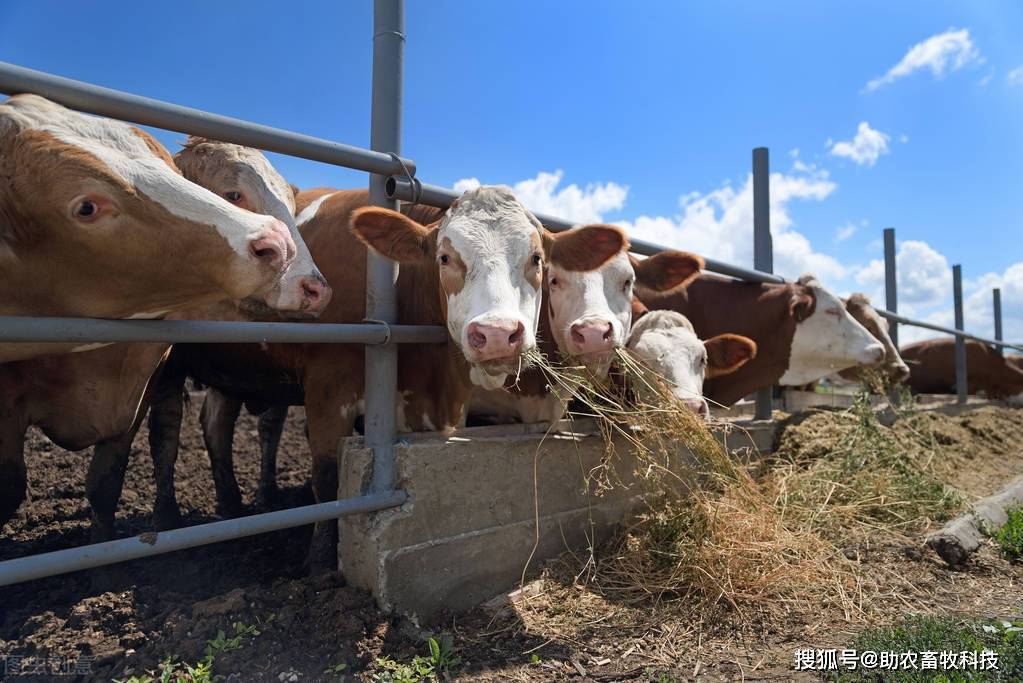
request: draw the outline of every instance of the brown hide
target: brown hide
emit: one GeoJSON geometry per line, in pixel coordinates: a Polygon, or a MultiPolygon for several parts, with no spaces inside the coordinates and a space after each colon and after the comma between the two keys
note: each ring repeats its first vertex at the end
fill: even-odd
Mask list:
{"type": "MultiPolygon", "coordinates": [[[[953,339],[931,339],[904,346],[900,351],[902,358],[910,366],[911,374],[908,384],[914,393],[956,394],[956,383],[954,354],[955,344],[953,339]]],[[[1023,392],[1023,371],[997,353],[992,346],[973,340],[966,340],[968,394],[984,393],[991,398],[1004,398],[1023,392]]]]}
{"type": "Polygon", "coordinates": [[[709,339],[728,332],[747,337],[757,345],[756,357],[732,373],[706,380],[704,384],[704,395],[710,400],[726,405],[730,405],[760,388],[772,386],[787,371],[796,323],[812,313],[815,300],[811,289],[799,283],[775,284],[749,283],[702,273],[684,289],[664,294],[637,288],[637,295],[644,305],[652,310],[664,309],[675,310],[689,318],[699,339],[709,339]]]}

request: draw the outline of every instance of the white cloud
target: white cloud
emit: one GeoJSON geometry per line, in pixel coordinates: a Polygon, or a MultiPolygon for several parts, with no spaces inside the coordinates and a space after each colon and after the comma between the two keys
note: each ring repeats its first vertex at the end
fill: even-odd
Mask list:
{"type": "Polygon", "coordinates": [[[835,240],[837,242],[841,242],[850,238],[857,230],[857,226],[850,222],[836,229],[835,240]]]}
{"type": "MultiPolygon", "coordinates": [[[[692,192],[680,199],[681,214],[673,217],[657,216],[641,216],[623,225],[630,235],[674,248],[692,251],[708,257],[747,267],[752,267],[753,246],[752,177],[748,176],[740,189],[727,184],[706,193],[692,192]]],[[[789,204],[795,200],[822,201],[838,187],[829,179],[826,171],[803,165],[803,169],[792,174],[772,173],[770,179],[771,210],[770,215],[773,239],[775,272],[794,278],[805,272],[813,272],[824,280],[843,278],[847,270],[833,257],[816,251],[805,236],[793,229],[794,222],[789,212],[789,204]]]]}
{"type": "MultiPolygon", "coordinates": [[[[583,189],[574,183],[558,189],[563,177],[563,170],[558,170],[553,173],[541,172],[534,178],[521,181],[515,184],[512,189],[516,195],[525,205],[538,212],[549,214],[580,223],[592,223],[601,222],[603,213],[620,209],[624,206],[629,187],[612,182],[601,184],[588,184],[583,189]]],[[[480,186],[480,181],[474,177],[456,181],[453,188],[457,193],[480,186]]]]}
{"type": "Polygon", "coordinates": [[[868,122],[864,121],[859,124],[855,138],[849,141],[828,142],[830,152],[832,156],[849,158],[858,165],[864,165],[873,166],[881,155],[889,153],[888,142],[891,136],[871,128],[868,122]]]}
{"type": "Polygon", "coordinates": [[[1013,85],[1023,85],[1023,65],[1020,65],[1009,72],[1006,77],[1008,82],[1013,85]]]}
{"type": "Polygon", "coordinates": [[[911,47],[900,61],[883,75],[868,82],[865,91],[873,91],[920,70],[929,69],[935,78],[943,77],[945,73],[954,71],[974,63],[981,63],[983,59],[971,40],[968,29],[950,29],[944,33],[933,36],[911,47]]]}
{"type": "MultiPolygon", "coordinates": [[[[896,265],[898,296],[900,311],[904,303],[919,308],[937,305],[944,302],[951,303],[951,269],[946,258],[924,241],[908,240],[901,243],[896,255],[896,265]]],[[[882,259],[874,259],[856,273],[855,278],[858,284],[880,290],[884,282],[884,263],[882,259]]]]}
{"type": "Polygon", "coordinates": [[[983,88],[987,86],[993,78],[995,71],[993,68],[987,74],[980,79],[978,83],[979,87],[983,88]]]}

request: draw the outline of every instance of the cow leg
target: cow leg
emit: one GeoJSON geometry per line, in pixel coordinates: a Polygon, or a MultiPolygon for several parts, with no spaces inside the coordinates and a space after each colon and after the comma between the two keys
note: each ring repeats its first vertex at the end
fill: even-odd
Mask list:
{"type": "Polygon", "coordinates": [[[23,419],[13,419],[13,416],[3,415],[0,419],[0,527],[12,518],[21,503],[25,500],[27,492],[27,470],[24,458],[24,439],[28,424],[23,419]]]}
{"type": "Polygon", "coordinates": [[[261,472],[260,481],[255,500],[257,506],[262,508],[271,506],[277,499],[279,494],[276,477],[276,461],[277,451],[285,425],[288,412],[288,406],[274,406],[260,414],[258,421],[258,430],[261,453],[261,472]]]}
{"type": "Polygon", "coordinates": [[[86,479],[86,494],[90,504],[92,523],[91,536],[93,544],[115,538],[115,514],[121,495],[132,444],[141,422],[143,408],[134,425],[126,432],[119,436],[97,443],[94,448],[86,479]]]}
{"type": "Polygon", "coordinates": [[[162,375],[155,391],[148,418],[150,451],[153,462],[156,492],[152,517],[154,526],[160,531],[180,527],[183,523],[174,488],[174,472],[179,446],[180,432],[183,414],[185,373],[174,366],[173,360],[162,375]]]}
{"type": "Polygon", "coordinates": [[[235,425],[241,410],[242,402],[209,387],[200,414],[203,436],[211,464],[217,499],[217,511],[220,516],[229,518],[239,516],[242,511],[242,504],[240,490],[233,467],[233,440],[235,425]]]}
{"type": "MultiPolygon", "coordinates": [[[[316,503],[337,500],[338,474],[337,468],[338,448],[341,439],[350,435],[354,426],[356,409],[354,405],[340,406],[333,388],[323,387],[323,391],[306,391],[306,407],[310,449],[312,454],[312,485],[316,503]],[[329,396],[324,400],[310,401],[311,395],[329,396]]],[[[329,520],[315,524],[308,557],[309,571],[313,573],[335,569],[337,558],[337,520],[329,520]]]]}

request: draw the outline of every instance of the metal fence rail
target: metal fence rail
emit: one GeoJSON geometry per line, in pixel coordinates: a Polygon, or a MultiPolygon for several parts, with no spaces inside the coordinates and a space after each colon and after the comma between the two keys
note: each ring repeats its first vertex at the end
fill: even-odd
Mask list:
{"type": "MultiPolygon", "coordinates": [[[[0,585],[54,575],[358,513],[375,511],[403,504],[407,493],[394,489],[395,461],[396,343],[440,343],[448,338],[444,326],[398,325],[395,292],[397,265],[369,252],[367,268],[367,317],[375,321],[357,324],[110,320],[61,318],[0,317],[0,342],[95,342],[366,343],[366,442],[373,450],[373,477],[367,496],[268,513],[0,562],[0,585]]],[[[0,62],[0,93],[13,94],[32,92],[81,111],[276,152],[371,173],[369,198],[374,205],[396,208],[398,201],[417,202],[445,208],[459,195],[445,188],[418,182],[414,161],[400,158],[403,52],[405,36],[403,0],[374,0],[372,116],[371,146],[369,150],[135,95],[0,62]]],[[[754,153],[755,268],[751,269],[705,258],[706,270],[750,282],[783,284],[787,280],[766,270],[771,269],[767,150],[759,147],[754,153]]],[[[877,310],[892,322],[892,338],[897,339],[897,324],[911,325],[1023,351],[1023,346],[1001,342],[1000,292],[995,297],[996,341],[901,316],[896,313],[894,230],[885,230],[887,310],[877,310]]],[[[569,229],[576,223],[537,212],[536,217],[554,232],[569,229]]],[[[633,252],[649,256],[665,250],[661,245],[630,239],[633,252]]],[[[965,362],[960,373],[961,386],[965,386],[965,362]]],[[[957,288],[957,307],[961,309],[961,288],[957,288]]]]}

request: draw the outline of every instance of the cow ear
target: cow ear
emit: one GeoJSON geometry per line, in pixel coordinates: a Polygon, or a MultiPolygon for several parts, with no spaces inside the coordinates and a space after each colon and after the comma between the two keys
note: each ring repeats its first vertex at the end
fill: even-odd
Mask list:
{"type": "Polygon", "coordinates": [[[297,204],[298,195],[300,194],[301,190],[297,186],[293,184],[288,184],[293,197],[294,202],[297,204]]]}
{"type": "Polygon", "coordinates": [[[704,341],[704,345],[707,352],[707,367],[705,373],[705,379],[732,373],[754,358],[757,352],[757,346],[754,341],[746,337],[734,334],[721,334],[704,341]]]}
{"type": "Polygon", "coordinates": [[[359,240],[378,253],[397,262],[412,262],[422,260],[429,253],[429,237],[432,231],[398,212],[378,207],[363,207],[353,212],[349,228],[359,240]]]}
{"type": "Polygon", "coordinates": [[[789,313],[795,319],[798,324],[805,320],[812,314],[815,303],[815,299],[812,294],[805,292],[796,292],[791,296],[789,304],[789,313]]]}
{"type": "Polygon", "coordinates": [[[634,323],[648,313],[649,309],[640,301],[638,297],[633,296],[631,303],[632,319],[633,323],[634,323]]]}
{"type": "Polygon", "coordinates": [[[596,224],[571,229],[557,234],[545,230],[543,240],[545,253],[549,263],[570,271],[592,271],[598,269],[618,253],[628,248],[628,240],[623,231],[616,226],[596,224]]]}
{"type": "Polygon", "coordinates": [[[670,250],[662,252],[643,260],[630,257],[636,276],[636,283],[641,286],[652,291],[665,292],[686,286],[694,280],[699,274],[704,265],[703,259],[699,256],[686,252],[670,250]]]}

